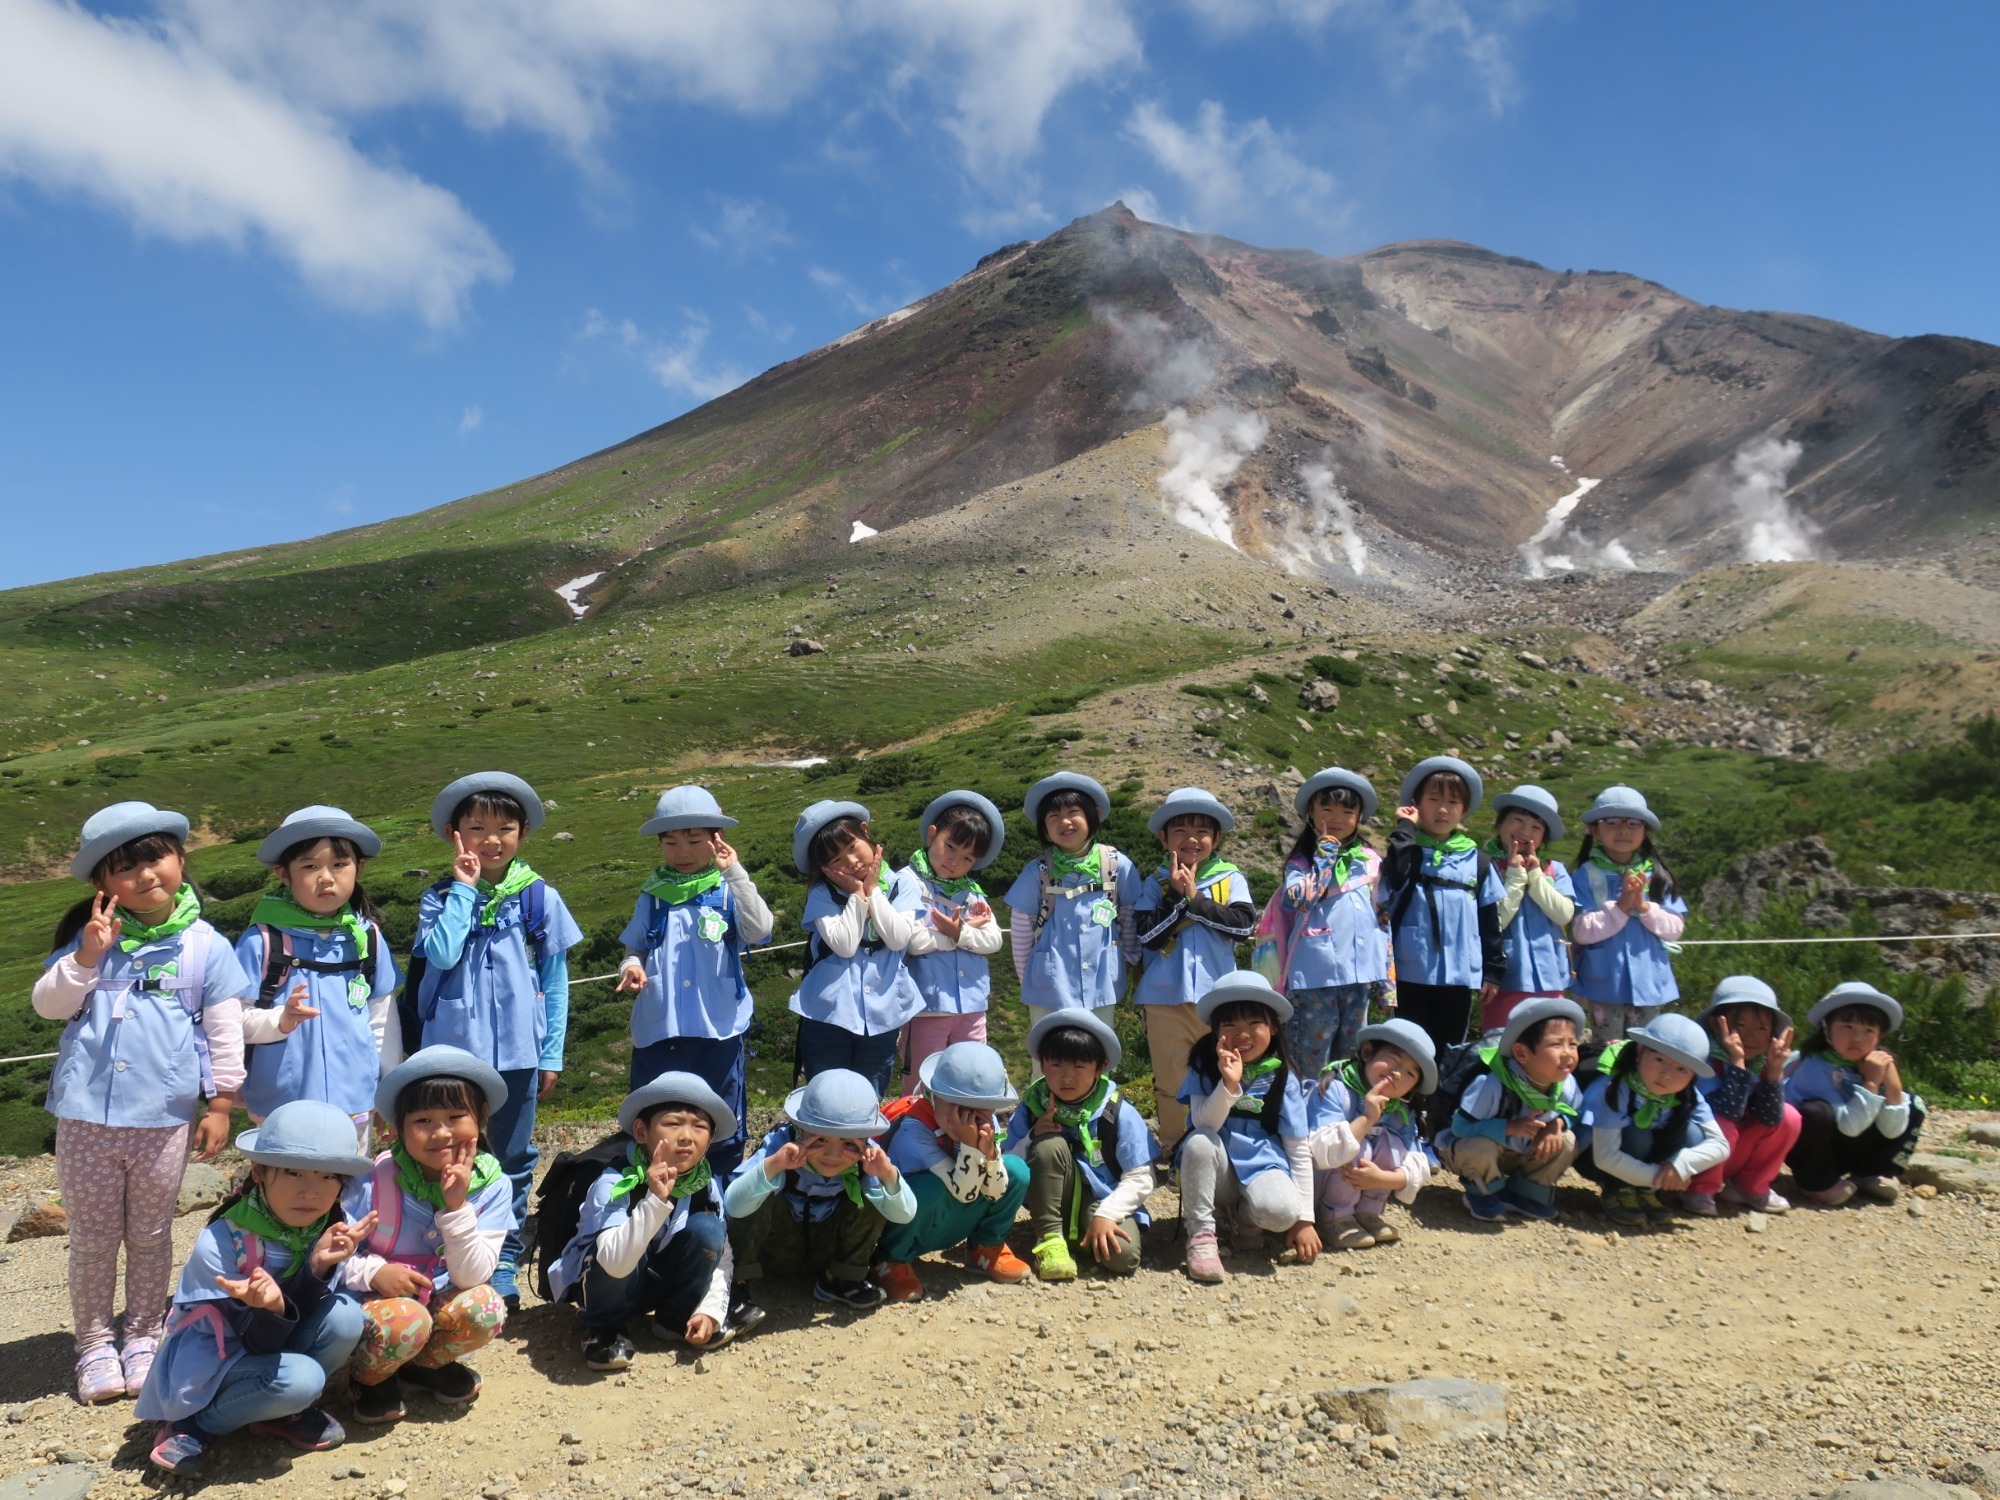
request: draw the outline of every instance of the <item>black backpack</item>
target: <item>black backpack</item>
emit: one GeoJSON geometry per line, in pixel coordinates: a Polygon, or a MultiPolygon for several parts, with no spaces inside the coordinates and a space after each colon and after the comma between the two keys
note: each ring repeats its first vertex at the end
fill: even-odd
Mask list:
{"type": "Polygon", "coordinates": [[[1419,1117],[1422,1132],[1427,1139],[1434,1140],[1449,1127],[1465,1092],[1488,1068],[1480,1054],[1483,1043],[1475,1041],[1453,1045],[1447,1048],[1439,1063],[1437,1088],[1424,1100],[1419,1117]]]}
{"type": "Polygon", "coordinates": [[[607,1169],[625,1161],[633,1139],[621,1130],[581,1151],[560,1153],[544,1176],[536,1194],[535,1211],[523,1227],[524,1259],[532,1257],[535,1265],[537,1294],[545,1301],[553,1301],[549,1273],[577,1232],[582,1206],[592,1186],[607,1169]]]}

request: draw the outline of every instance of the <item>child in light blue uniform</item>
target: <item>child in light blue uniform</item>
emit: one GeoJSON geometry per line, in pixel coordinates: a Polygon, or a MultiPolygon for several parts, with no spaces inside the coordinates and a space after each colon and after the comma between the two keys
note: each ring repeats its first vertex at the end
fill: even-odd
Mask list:
{"type": "Polygon", "coordinates": [[[1376,908],[1381,857],[1363,842],[1361,827],[1375,818],[1379,799],[1366,778],[1340,767],[1328,767],[1306,781],[1295,796],[1295,809],[1304,823],[1285,864],[1282,909],[1290,921],[1281,972],[1273,975],[1294,1009],[1286,1025],[1287,1050],[1306,1077],[1318,1077],[1331,1059],[1351,1057],[1372,1000],[1389,1001],[1389,945],[1376,908]]]}
{"type": "Polygon", "coordinates": [[[1516,1005],[1530,996],[1561,996],[1568,990],[1572,971],[1566,928],[1575,912],[1575,892],[1568,870],[1544,851],[1565,833],[1555,798],[1541,787],[1526,783],[1492,799],[1497,831],[1487,847],[1495,869],[1504,872],[1504,893],[1497,912],[1505,955],[1496,993],[1490,985],[1482,989],[1480,1025],[1483,1033],[1499,1032],[1516,1005]]]}
{"type": "Polygon", "coordinates": [[[1604,790],[1583,817],[1586,833],[1577,857],[1573,992],[1590,1005],[1593,1036],[1600,1041],[1616,1040],[1634,1026],[1643,1025],[1680,997],[1667,946],[1681,937],[1688,908],[1651,841],[1661,822],[1637,790],[1617,784],[1604,790]]]}
{"type": "Polygon", "coordinates": [[[1900,1002],[1860,980],[1836,985],[1808,1014],[1812,1033],[1791,1058],[1785,1080],[1785,1100],[1798,1109],[1802,1127],[1786,1159],[1795,1181],[1811,1201],[1823,1207],[1839,1207],[1859,1193],[1878,1202],[1894,1202],[1900,1192],[1900,1177],[1914,1155],[1927,1112],[1920,1097],[1904,1090],[1896,1057],[1881,1045],[1903,1022],[1900,1002]]]}
{"type": "MultiPolygon", "coordinates": [[[[404,1046],[458,1046],[493,1067],[505,1081],[505,1098],[485,1125],[488,1140],[512,1183],[515,1226],[524,1221],[537,1157],[533,1136],[536,1102],[553,1090],[561,1070],[568,1015],[568,951],[584,937],[559,894],[517,856],[520,846],[545,820],[543,803],[528,782],[504,772],[480,772],[461,778],[441,791],[430,810],[433,830],[454,844],[452,876],[425,891],[419,902],[415,952],[423,962],[413,998],[415,1026],[406,1015],[404,1046]]],[[[518,1228],[511,1228],[491,1284],[511,1312],[518,1307],[517,1268],[522,1248],[518,1228]]]]}
{"type": "Polygon", "coordinates": [[[901,1028],[924,1009],[924,1000],[905,964],[905,953],[931,951],[932,933],[915,916],[927,897],[923,883],[908,872],[892,878],[870,830],[868,809],[859,803],[820,800],[804,809],[794,829],[793,854],[796,868],[814,878],[801,919],[808,933],[810,965],[788,1005],[799,1017],[798,1064],[807,1082],[828,1070],[847,1069],[867,1079],[879,1095],[887,1094],[901,1028]]]}
{"type": "Polygon", "coordinates": [[[399,973],[381,931],[379,914],[358,881],[367,861],[381,851],[380,837],[337,807],[310,806],[291,813],[260,845],[257,858],[277,874],[280,890],[259,900],[235,952],[247,973],[260,976],[256,1005],[245,1011],[244,1030],[248,1053],[244,1103],[253,1120],[260,1121],[289,1099],[325,1100],[346,1111],[365,1141],[376,1083],[400,1057],[400,1030],[389,1025],[399,973]]]}
{"type": "Polygon", "coordinates": [[[248,1181],[215,1212],[184,1267],[162,1345],[134,1410],[138,1419],[163,1423],[150,1452],[151,1464],[181,1479],[201,1478],[210,1442],[240,1429],[280,1440],[301,1451],[323,1451],[344,1442],[344,1428],[317,1403],[360,1339],[364,1320],[358,1302],[337,1285],[341,1267],[374,1226],[372,1218],[348,1223],[338,1206],[346,1182],[371,1170],[351,1122],[338,1106],[316,1099],[278,1104],[259,1128],[238,1136],[238,1148],[253,1163],[248,1181]]]}
{"type": "Polygon", "coordinates": [[[1606,1215],[1623,1227],[1673,1222],[1674,1214],[1658,1194],[1685,1191],[1696,1177],[1728,1160],[1730,1146],[1696,1080],[1713,1077],[1708,1034],[1694,1019],[1667,1012],[1606,1047],[1598,1058],[1600,1071],[1585,1094],[1580,1123],[1589,1133],[1589,1150],[1578,1158],[1578,1170],[1603,1186],[1606,1215]]]}
{"type": "Polygon", "coordinates": [[[47,965],[31,992],[36,1015],[65,1023],[45,1105],[56,1118],[56,1172],[69,1221],[67,1278],[75,1326],[77,1395],[85,1405],[139,1392],[154,1357],[171,1277],[175,1207],[190,1143],[206,1161],[226,1144],[229,1112],[243,1081],[241,1002],[251,988],[227,941],[201,917],[201,902],[186,873],[186,818],[139,801],[105,807],[86,820],[70,872],[96,888],[58,921],[47,965]],[[123,1353],[115,1341],[112,1319],[120,1245],[126,1253],[123,1353]]]}
{"type": "Polygon", "coordinates": [[[617,993],[632,993],[630,1087],[636,1089],[664,1072],[685,1071],[700,1077],[731,1107],[732,1127],[710,1143],[711,1167],[725,1178],[742,1157],[741,1121],[747,1110],[745,1037],[753,1018],[753,1000],[742,970],[745,947],[769,941],[774,917],[722,831],[738,821],[723,814],[711,792],[700,786],[679,786],[662,793],[641,835],[657,835],[663,862],[645,883],[621,940],[627,951],[618,980],[617,993]]]}
{"type": "Polygon", "coordinates": [[[1537,997],[1516,1005],[1496,1042],[1478,1048],[1484,1070],[1465,1086],[1448,1124],[1434,1139],[1438,1159],[1464,1182],[1466,1207],[1473,1218],[1492,1223],[1512,1214],[1543,1222],[1557,1218],[1553,1189],[1581,1148],[1575,1125],[1581,1118],[1582,1096],[1574,1078],[1585,1015],[1574,1001],[1561,997],[1537,997]]]}
{"type": "Polygon", "coordinates": [[[1009,907],[1013,960],[1032,1025],[1054,1010],[1072,1008],[1106,1010],[1114,1006],[1123,990],[1127,966],[1139,962],[1135,915],[1141,880],[1130,858],[1095,839],[1097,831],[1110,811],[1110,798],[1098,781],[1079,773],[1060,772],[1035,782],[1023,801],[1027,817],[1048,846],[1027,865],[1003,899],[1009,907]]]}
{"type": "Polygon", "coordinates": [[[924,1009],[906,1025],[903,1038],[904,1094],[918,1087],[918,1073],[927,1058],[960,1041],[985,1042],[991,984],[989,958],[1000,949],[1004,937],[976,874],[990,865],[1004,847],[1005,827],[996,805],[978,793],[960,789],[935,797],[918,820],[923,839],[898,879],[913,878],[926,891],[919,922],[929,930],[934,948],[907,955],[908,969],[924,1001],[924,1009]]]}
{"type": "Polygon", "coordinates": [[[1401,1234],[1381,1216],[1391,1194],[1410,1206],[1429,1179],[1429,1163],[1411,1101],[1436,1091],[1438,1074],[1430,1037],[1419,1026],[1398,1018],[1364,1027],[1357,1039],[1358,1057],[1331,1063],[1309,1096],[1310,1145],[1317,1178],[1318,1219],[1323,1244],[1342,1251],[1396,1242],[1401,1234]]]}

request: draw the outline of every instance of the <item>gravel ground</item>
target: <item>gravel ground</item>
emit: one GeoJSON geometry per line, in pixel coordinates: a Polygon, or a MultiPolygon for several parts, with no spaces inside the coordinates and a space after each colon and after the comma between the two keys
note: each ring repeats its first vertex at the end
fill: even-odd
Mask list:
{"type": "MultiPolygon", "coordinates": [[[[1228,1284],[1199,1288],[1180,1274],[1171,1190],[1156,1195],[1145,1266],[1133,1281],[992,1287],[935,1258],[924,1266],[929,1299],[864,1315],[824,1310],[794,1288],[765,1291],[770,1321],[736,1346],[701,1358],[644,1332],[634,1369],[606,1379],[582,1369],[568,1312],[530,1302],[503,1341],[474,1358],[487,1381],[481,1401],[455,1416],[413,1394],[411,1419],[387,1432],[354,1428],[344,1449],[305,1457],[249,1437],[221,1444],[211,1465],[210,1491],[349,1497],[807,1495],[843,1500],[960,1495],[1706,1496],[1823,1494],[1847,1478],[1923,1476],[2000,1493],[2000,1198],[1908,1197],[1903,1205],[1691,1223],[1668,1231],[1615,1232],[1572,1177],[1559,1225],[1474,1225],[1449,1186],[1434,1186],[1401,1218],[1404,1242],[1301,1266],[1238,1252],[1228,1284]],[[1312,1394],[1342,1385],[1420,1376],[1461,1376],[1505,1386],[1510,1421],[1504,1438],[1402,1441],[1339,1425],[1319,1412],[1312,1394]]],[[[62,1240],[36,1240],[0,1250],[0,1475],[60,1460],[98,1468],[97,1495],[143,1485],[147,1432],[124,1404],[88,1411],[71,1401],[62,1240]]],[[[46,1157],[0,1169],[0,1205],[47,1192],[53,1167],[46,1157]]],[[[1939,1115],[1934,1138],[1954,1139],[1974,1116],[1939,1115]]],[[[549,1132],[557,1147],[595,1136],[574,1125],[549,1132]]],[[[178,1221],[184,1249],[207,1215],[178,1221]]]]}

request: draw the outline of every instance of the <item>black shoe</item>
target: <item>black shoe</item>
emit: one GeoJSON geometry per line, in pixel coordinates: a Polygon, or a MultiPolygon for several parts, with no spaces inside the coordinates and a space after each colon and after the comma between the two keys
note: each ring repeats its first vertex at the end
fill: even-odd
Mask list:
{"type": "Polygon", "coordinates": [[[583,1357],[587,1367],[594,1371],[615,1371],[627,1369],[631,1365],[635,1351],[633,1343],[619,1328],[591,1330],[583,1338],[583,1357]]]}
{"type": "Polygon", "coordinates": [[[886,1301],[887,1292],[871,1280],[848,1281],[822,1275],[815,1284],[813,1294],[816,1300],[840,1303],[855,1310],[871,1310],[886,1301]]]}
{"type": "Polygon", "coordinates": [[[406,1365],[398,1372],[402,1381],[428,1393],[447,1405],[467,1405],[479,1396],[482,1381],[475,1371],[457,1362],[453,1362],[434,1369],[406,1365]]]}
{"type": "Polygon", "coordinates": [[[352,1413],[356,1421],[369,1425],[383,1425],[402,1420],[406,1412],[399,1376],[392,1373],[386,1380],[375,1384],[363,1384],[357,1380],[350,1382],[352,1413]]]}
{"type": "Polygon", "coordinates": [[[733,1287],[727,1315],[711,1347],[719,1347],[752,1330],[766,1320],[767,1314],[762,1307],[751,1301],[743,1287],[733,1287]]]}

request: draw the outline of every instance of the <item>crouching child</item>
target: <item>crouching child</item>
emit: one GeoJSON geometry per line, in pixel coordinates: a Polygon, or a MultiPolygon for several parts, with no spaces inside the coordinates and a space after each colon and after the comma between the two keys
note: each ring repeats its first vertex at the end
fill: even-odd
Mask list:
{"type": "Polygon", "coordinates": [[[1696,1080],[1712,1078],[1708,1033],[1693,1019],[1669,1011],[1628,1029],[1625,1038],[1606,1047],[1598,1060],[1598,1075],[1585,1095],[1581,1118],[1589,1133],[1590,1151],[1578,1161],[1579,1170],[1603,1187],[1606,1216],[1622,1226],[1672,1222],[1675,1213],[1658,1194],[1685,1191],[1697,1176],[1727,1161],[1730,1146],[1696,1080]]]}
{"type": "Polygon", "coordinates": [[[1799,1110],[1802,1128],[1787,1158],[1795,1183],[1820,1207],[1838,1207],[1858,1193],[1880,1202],[1896,1201],[1902,1175],[1914,1153],[1927,1112],[1921,1098],[1903,1088],[1896,1057],[1881,1045],[1904,1021],[1900,1002],[1862,981],[1838,984],[1808,1012],[1812,1033],[1788,1065],[1784,1097],[1799,1110]]]}
{"type": "Polygon", "coordinates": [[[1554,1186],[1578,1155],[1581,1095],[1573,1079],[1585,1017],[1580,1007],[1566,998],[1538,997],[1523,1001],[1510,1014],[1497,1043],[1477,1049],[1483,1069],[1463,1090],[1446,1127],[1434,1141],[1440,1160],[1464,1182],[1467,1211],[1477,1220],[1498,1221],[1510,1213],[1537,1220],[1555,1219],[1554,1186]]]}
{"type": "Polygon", "coordinates": [[[1439,1077],[1430,1035],[1410,1021],[1394,1019],[1360,1029],[1355,1059],[1330,1063],[1308,1100],[1309,1141],[1317,1173],[1316,1200],[1319,1232],[1326,1247],[1350,1251],[1398,1241],[1401,1233],[1381,1216],[1391,1195],[1409,1206],[1429,1179],[1429,1164],[1411,1102],[1435,1091],[1439,1077]]]}

